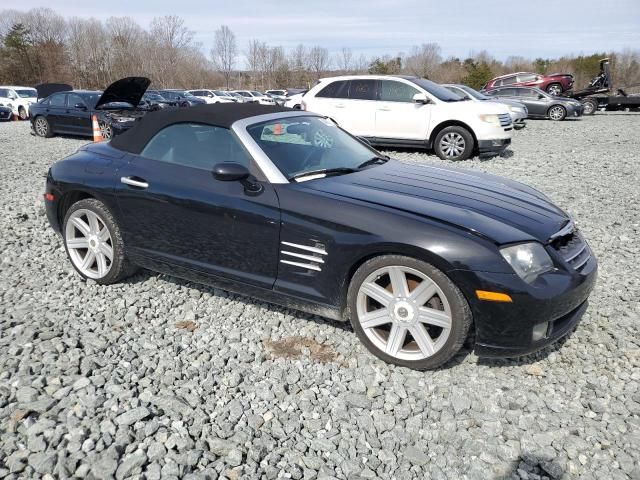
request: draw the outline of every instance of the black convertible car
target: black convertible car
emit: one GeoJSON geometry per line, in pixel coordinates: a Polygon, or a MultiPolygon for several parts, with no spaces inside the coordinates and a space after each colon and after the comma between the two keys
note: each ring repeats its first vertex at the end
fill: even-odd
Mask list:
{"type": "Polygon", "coordinates": [[[339,320],[350,320],[357,335],[370,351],[387,362],[418,369],[436,368],[455,355],[472,330],[479,355],[513,356],[531,352],[569,333],[580,319],[596,279],[597,261],[570,217],[541,193],[520,183],[481,173],[442,167],[409,165],[388,159],[326,118],[312,113],[255,104],[214,104],[182,109],[167,109],[144,116],[133,128],[108,143],[91,143],[49,168],[45,196],[48,219],[53,229],[61,234],[71,263],[81,276],[106,284],[117,282],[141,267],[213,285],[260,299],[339,320]]]}
{"type": "MultiPolygon", "coordinates": [[[[54,92],[30,106],[30,119],[33,132],[37,135],[43,137],[50,137],[56,134],[63,134],[85,136],[93,136],[92,116],[96,115],[103,138],[109,139],[125,131],[133,125],[136,120],[149,112],[161,108],[150,103],[141,102],[143,96],[151,82],[147,77],[128,77],[119,80],[108,86],[104,91],[72,90],[61,91],[57,88],[48,90],[54,92]]],[[[39,91],[46,91],[48,86],[40,86],[39,91]]]]}

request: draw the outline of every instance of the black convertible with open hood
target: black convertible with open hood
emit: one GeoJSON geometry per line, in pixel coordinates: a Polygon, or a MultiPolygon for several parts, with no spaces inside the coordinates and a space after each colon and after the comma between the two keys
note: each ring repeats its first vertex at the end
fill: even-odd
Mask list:
{"type": "Polygon", "coordinates": [[[58,134],[92,136],[92,116],[96,115],[102,135],[105,139],[110,139],[132,127],[134,122],[149,112],[158,108],[140,101],[152,81],[145,77],[127,77],[111,83],[104,91],[74,90],[70,85],[57,83],[37,85],[40,101],[31,108],[31,120],[32,128],[36,135],[46,137],[58,134]]]}

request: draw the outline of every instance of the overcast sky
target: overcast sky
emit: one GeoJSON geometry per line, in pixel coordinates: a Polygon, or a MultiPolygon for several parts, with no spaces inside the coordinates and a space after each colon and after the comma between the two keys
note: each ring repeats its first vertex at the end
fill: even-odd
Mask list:
{"type": "Polygon", "coordinates": [[[325,46],[334,54],[346,45],[352,49],[356,57],[362,53],[367,56],[410,51],[412,45],[430,42],[439,42],[445,57],[451,55],[463,57],[473,51],[486,50],[501,60],[513,55],[535,58],[640,48],[640,0],[565,0],[550,2],[525,2],[509,0],[294,0],[227,1],[211,0],[110,0],[103,2],[60,0],[45,2],[41,0],[2,0],[0,7],[22,10],[42,6],[51,7],[64,16],[94,17],[104,19],[110,16],[130,16],[146,28],[154,16],[174,14],[183,17],[207,53],[210,49],[214,30],[222,24],[228,25],[236,34],[240,50],[244,51],[249,40],[255,38],[288,48],[300,43],[325,46]]]}

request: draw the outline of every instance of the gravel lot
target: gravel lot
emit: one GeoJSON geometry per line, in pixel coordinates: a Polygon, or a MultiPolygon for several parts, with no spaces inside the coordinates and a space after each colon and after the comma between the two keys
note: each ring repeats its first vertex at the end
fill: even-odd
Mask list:
{"type": "MultiPolygon", "coordinates": [[[[465,161],[460,166],[504,175],[534,185],[575,216],[600,261],[600,276],[588,312],[575,333],[563,344],[517,360],[487,361],[465,351],[443,370],[421,373],[385,365],[366,352],[348,326],[150,272],[141,272],[123,284],[105,287],[80,280],[65,256],[60,239],[48,228],[41,198],[46,170],[53,161],[73,152],[86,141],[68,138],[41,139],[30,136],[28,122],[0,124],[0,477],[173,478],[379,478],[532,479],[547,478],[640,479],[640,341],[638,333],[640,286],[640,166],[640,114],[600,114],[574,122],[531,121],[501,158],[465,161]]],[[[411,162],[443,163],[435,156],[412,152],[390,152],[393,156],[411,162]]]]}

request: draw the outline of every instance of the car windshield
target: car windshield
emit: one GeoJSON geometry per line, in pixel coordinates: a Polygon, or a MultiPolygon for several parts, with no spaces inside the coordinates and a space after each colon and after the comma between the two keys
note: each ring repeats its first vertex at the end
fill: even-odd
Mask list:
{"type": "Polygon", "coordinates": [[[244,92],[245,91],[241,92],[236,92],[240,95],[244,97],[249,97],[253,96],[248,92],[244,92]]]}
{"type": "Polygon", "coordinates": [[[471,96],[479,100],[488,100],[491,98],[487,96],[470,87],[464,85],[456,86],[467,93],[471,96]]]}
{"type": "Polygon", "coordinates": [[[230,96],[227,92],[221,91],[214,91],[215,95],[222,96],[230,96]]]}
{"type": "Polygon", "coordinates": [[[254,96],[263,96],[263,94],[259,92],[255,91],[251,91],[251,94],[254,96]]]}
{"type": "Polygon", "coordinates": [[[464,101],[466,99],[450,91],[444,87],[429,80],[420,78],[411,78],[410,81],[415,84],[419,86],[429,93],[438,99],[442,101],[449,102],[464,101]]]}
{"type": "Polygon", "coordinates": [[[81,96],[84,101],[88,107],[93,109],[97,103],[98,99],[102,96],[102,92],[98,93],[82,94],[81,96]]]}
{"type": "Polygon", "coordinates": [[[330,120],[322,117],[308,116],[294,116],[258,123],[247,127],[247,131],[259,146],[286,178],[291,179],[295,177],[302,180],[307,173],[310,180],[315,175],[321,176],[338,173],[348,173],[356,170],[365,163],[374,160],[386,161],[376,151],[355,139],[330,120]]]}
{"type": "Polygon", "coordinates": [[[195,96],[191,93],[187,91],[183,91],[185,92],[182,92],[182,96],[187,97],[191,97],[195,96]]]}
{"type": "Polygon", "coordinates": [[[37,90],[33,89],[17,89],[15,90],[18,96],[22,98],[29,98],[33,97],[37,98],[37,90]]]}

